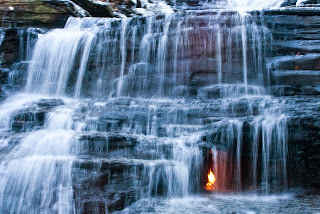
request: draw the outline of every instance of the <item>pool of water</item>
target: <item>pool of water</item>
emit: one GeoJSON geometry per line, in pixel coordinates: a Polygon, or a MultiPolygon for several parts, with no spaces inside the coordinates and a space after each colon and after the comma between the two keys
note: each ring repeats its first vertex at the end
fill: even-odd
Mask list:
{"type": "Polygon", "coordinates": [[[159,198],[140,200],[122,211],[116,213],[164,213],[168,214],[185,213],[191,213],[195,214],[206,213],[224,213],[243,214],[266,213],[320,213],[320,196],[310,195],[301,195],[292,193],[275,195],[267,195],[263,196],[250,193],[246,194],[217,194],[214,193],[206,195],[185,197],[186,198],[173,198],[169,199],[159,198]]]}

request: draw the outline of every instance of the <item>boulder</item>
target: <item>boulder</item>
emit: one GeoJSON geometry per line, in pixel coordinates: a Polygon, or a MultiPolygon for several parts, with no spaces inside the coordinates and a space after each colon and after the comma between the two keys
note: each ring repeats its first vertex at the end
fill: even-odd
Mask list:
{"type": "Polygon", "coordinates": [[[100,1],[92,0],[85,0],[87,1],[79,0],[71,0],[89,12],[92,16],[97,17],[114,17],[113,11],[112,7],[108,3],[100,1]]]}

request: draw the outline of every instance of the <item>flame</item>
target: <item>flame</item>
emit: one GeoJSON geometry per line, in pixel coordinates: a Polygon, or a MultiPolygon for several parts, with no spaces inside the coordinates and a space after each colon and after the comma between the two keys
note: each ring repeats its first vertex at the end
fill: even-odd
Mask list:
{"type": "Polygon", "coordinates": [[[213,191],[215,188],[215,183],[216,179],[214,174],[213,173],[211,169],[210,168],[210,172],[208,174],[208,183],[206,184],[205,189],[209,191],[213,191]]]}

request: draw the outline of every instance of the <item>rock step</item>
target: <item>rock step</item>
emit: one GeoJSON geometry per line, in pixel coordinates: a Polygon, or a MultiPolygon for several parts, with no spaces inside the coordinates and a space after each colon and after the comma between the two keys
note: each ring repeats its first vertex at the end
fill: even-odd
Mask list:
{"type": "Polygon", "coordinates": [[[308,53],[320,53],[320,40],[296,40],[292,41],[287,41],[283,42],[281,41],[277,41],[273,42],[274,47],[277,52],[286,53],[290,54],[293,53],[303,53],[301,54],[308,53]]]}
{"type": "MultiPolygon", "coordinates": [[[[306,5],[306,7],[285,7],[277,9],[267,9],[262,12],[266,15],[271,15],[274,17],[279,17],[289,15],[293,16],[296,15],[303,18],[303,17],[314,16],[320,15],[320,8],[318,4],[314,4],[310,5],[306,5]]],[[[278,20],[282,20],[280,17],[278,20]]],[[[296,24],[300,22],[296,22],[295,24],[296,24]]]]}
{"type": "Polygon", "coordinates": [[[300,86],[282,85],[271,86],[271,92],[276,95],[279,96],[285,96],[302,95],[320,95],[320,86],[306,86],[298,87],[300,86]]]}
{"type": "Polygon", "coordinates": [[[178,149],[184,147],[189,147],[196,143],[200,140],[201,133],[192,135],[191,133],[187,136],[181,136],[178,138],[171,138],[165,137],[159,138],[155,136],[131,135],[123,135],[119,134],[105,135],[98,134],[94,135],[81,135],[80,139],[75,148],[74,153],[81,156],[84,155],[90,157],[101,157],[108,158],[112,157],[147,160],[156,160],[165,158],[169,160],[173,160],[173,152],[178,149]]]}
{"type": "Polygon", "coordinates": [[[276,70],[314,70],[318,71],[320,68],[319,69],[320,64],[319,63],[320,57],[320,53],[310,53],[303,55],[299,53],[296,54],[298,55],[290,55],[282,56],[271,58],[268,59],[268,64],[269,68],[276,70]]]}
{"type": "Polygon", "coordinates": [[[63,27],[65,23],[69,16],[83,17],[89,15],[88,13],[70,1],[67,0],[63,1],[54,0],[50,1],[34,0],[1,0],[0,3],[1,4],[0,15],[2,18],[0,25],[0,27],[28,27],[32,26],[43,27],[63,27]]]}
{"type": "Polygon", "coordinates": [[[116,15],[114,15],[112,7],[108,3],[104,2],[100,1],[102,2],[83,0],[70,0],[75,3],[81,7],[86,9],[92,16],[97,17],[113,17],[116,15]]]}
{"type": "MultiPolygon", "coordinates": [[[[128,105],[119,100],[117,105],[115,100],[109,103],[101,103],[96,105],[80,107],[74,116],[75,121],[73,129],[80,131],[89,132],[95,131],[100,132],[118,132],[130,134],[135,134],[154,135],[160,137],[176,137],[199,131],[204,123],[205,118],[226,116],[235,117],[242,117],[258,115],[263,113],[264,109],[260,109],[260,102],[266,102],[273,106],[273,101],[267,95],[255,95],[255,91],[260,88],[252,88],[248,87],[248,92],[252,91],[253,95],[246,95],[235,98],[213,99],[207,99],[184,102],[175,100],[164,101],[151,105],[148,101],[144,103],[133,99],[128,105]]],[[[63,104],[63,100],[49,99],[44,99],[14,113],[11,117],[11,130],[18,132],[25,132],[40,128],[44,126],[47,115],[54,108],[63,104]]],[[[202,93],[214,93],[218,92],[224,94],[219,87],[205,88],[202,93]]],[[[240,90],[244,90],[240,86],[240,90]]]]}
{"type": "Polygon", "coordinates": [[[290,85],[290,86],[302,88],[303,87],[311,86],[315,87],[315,91],[316,90],[318,89],[316,87],[320,86],[320,71],[312,70],[277,70],[272,72],[272,74],[276,81],[278,85],[290,85]]]}
{"type": "Polygon", "coordinates": [[[157,175],[164,175],[168,167],[175,167],[173,163],[169,161],[155,160],[150,161],[131,159],[123,159],[95,159],[81,160],[73,165],[73,172],[72,179],[74,195],[74,200],[78,211],[89,211],[102,209],[104,213],[106,208],[110,211],[123,209],[124,207],[142,197],[147,197],[151,195],[164,195],[167,188],[165,183],[161,179],[157,179],[157,175]]]}
{"type": "Polygon", "coordinates": [[[34,103],[29,107],[22,109],[18,110],[18,111],[13,113],[11,121],[11,129],[16,132],[24,132],[41,128],[44,126],[45,122],[46,115],[54,108],[58,106],[60,106],[64,104],[62,100],[60,99],[42,99],[35,103],[34,103]]]}

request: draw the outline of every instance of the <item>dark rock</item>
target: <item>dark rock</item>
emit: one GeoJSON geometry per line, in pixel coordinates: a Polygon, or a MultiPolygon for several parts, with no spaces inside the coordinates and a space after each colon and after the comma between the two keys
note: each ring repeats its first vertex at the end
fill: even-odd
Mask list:
{"type": "Polygon", "coordinates": [[[0,42],[0,53],[2,53],[2,65],[3,67],[7,67],[11,66],[14,62],[18,60],[18,53],[19,49],[16,47],[19,47],[19,37],[17,31],[14,29],[8,29],[5,31],[5,35],[3,40],[1,44],[0,42]]]}
{"type": "Polygon", "coordinates": [[[316,95],[319,93],[317,88],[319,85],[320,79],[320,75],[319,71],[320,67],[319,60],[319,42],[320,38],[318,32],[320,27],[319,22],[320,9],[317,7],[298,7],[296,8],[290,8],[275,10],[270,10],[264,11],[265,22],[271,30],[274,40],[273,42],[275,49],[274,55],[277,57],[271,59],[269,63],[272,79],[272,91],[274,94],[287,96],[298,95],[316,95]]]}
{"type": "MultiPolygon", "coordinates": [[[[293,8],[287,7],[289,8],[272,9],[268,10],[269,9],[264,10],[264,13],[268,15],[290,15],[307,16],[316,16],[320,14],[320,11],[318,7],[291,7],[293,8]]],[[[299,22],[296,22],[296,24],[299,24],[299,22]]]]}
{"type": "MultiPolygon", "coordinates": [[[[288,0],[284,2],[281,6],[282,7],[291,6],[295,6],[297,2],[297,0],[288,0]]],[[[308,1],[304,1],[302,5],[314,6],[311,4],[315,4],[315,5],[319,3],[319,1],[317,0],[306,0],[308,1]]]]}
{"type": "Polygon", "coordinates": [[[291,168],[290,172],[300,172],[298,173],[292,173],[300,178],[295,180],[301,181],[298,185],[318,187],[320,178],[319,171],[320,163],[319,159],[320,149],[320,124],[319,120],[320,114],[320,109],[318,105],[319,95],[317,96],[303,96],[287,97],[286,100],[287,112],[289,116],[288,127],[288,132],[289,152],[291,152],[290,158],[291,168]]]}
{"type": "Polygon", "coordinates": [[[121,12],[121,13],[126,15],[127,17],[131,17],[133,13],[133,10],[130,8],[119,8],[119,12],[121,12]]]}
{"type": "Polygon", "coordinates": [[[77,207],[77,211],[81,213],[95,213],[99,211],[99,213],[111,212],[117,210],[121,210],[139,198],[140,189],[136,187],[136,183],[143,179],[142,173],[144,168],[131,162],[126,163],[121,161],[113,160],[109,161],[100,163],[91,162],[78,163],[74,165],[76,172],[73,177],[74,189],[74,199],[77,207]],[[83,165],[93,165],[89,168],[83,165]],[[132,170],[137,173],[127,173],[132,170]]]}
{"type": "Polygon", "coordinates": [[[298,53],[297,54],[296,56],[285,56],[282,58],[280,58],[273,63],[275,64],[272,64],[274,69],[289,70],[313,70],[318,71],[320,68],[320,62],[319,64],[320,58],[320,54],[313,53],[311,54],[302,55],[298,53]]]}
{"type": "Polygon", "coordinates": [[[45,121],[45,113],[44,111],[30,110],[25,110],[27,111],[22,111],[18,113],[14,116],[12,126],[12,130],[17,131],[25,131],[33,129],[37,127],[39,127],[39,128],[43,126],[45,121]]]}
{"type": "Polygon", "coordinates": [[[320,40],[301,40],[303,39],[299,40],[290,41],[282,42],[278,42],[280,43],[275,42],[273,43],[276,50],[281,53],[285,53],[289,54],[296,53],[320,53],[320,40]]]}
{"type": "Polygon", "coordinates": [[[37,101],[37,105],[42,108],[50,109],[64,104],[63,100],[59,99],[41,99],[38,103],[37,101]]]}
{"type": "MultiPolygon", "coordinates": [[[[134,8],[136,6],[137,2],[133,0],[129,0],[126,5],[128,9],[129,8],[134,8]]],[[[140,3],[141,3],[141,2],[140,1],[140,3]]]]}
{"type": "Polygon", "coordinates": [[[140,0],[137,0],[136,8],[141,8],[142,6],[142,4],[140,0]]]}
{"type": "Polygon", "coordinates": [[[311,86],[318,86],[320,82],[320,71],[299,70],[298,70],[279,70],[272,72],[274,78],[277,84],[282,85],[288,85],[296,87],[311,86]]]}
{"type": "Polygon", "coordinates": [[[308,86],[305,86],[301,87],[301,93],[304,95],[320,95],[320,86],[314,87],[308,86]]]}
{"type": "Polygon", "coordinates": [[[63,105],[63,101],[59,99],[52,99],[46,100],[44,99],[39,102],[34,104],[36,105],[23,110],[21,110],[14,115],[12,121],[12,130],[19,132],[42,128],[44,126],[46,114],[53,108],[60,105],[63,105]]]}
{"type": "Polygon", "coordinates": [[[106,2],[96,3],[91,0],[84,0],[86,1],[80,0],[72,0],[72,1],[80,6],[90,13],[92,16],[97,17],[114,17],[113,10],[109,3],[108,5],[106,2]]]}
{"type": "Polygon", "coordinates": [[[299,89],[296,88],[296,87],[289,85],[275,85],[277,86],[272,86],[271,89],[271,93],[277,96],[292,96],[298,94],[299,94],[299,89]]]}
{"type": "Polygon", "coordinates": [[[129,150],[133,150],[137,143],[137,139],[133,137],[119,134],[109,134],[105,135],[82,135],[79,140],[81,145],[81,147],[83,147],[82,151],[86,154],[88,154],[97,156],[112,157],[119,156],[119,154],[126,156],[132,153],[133,152],[129,150]]]}
{"type": "Polygon", "coordinates": [[[0,100],[2,99],[4,95],[3,93],[2,86],[7,83],[8,71],[7,69],[1,69],[0,67],[0,100]]]}
{"type": "Polygon", "coordinates": [[[75,4],[72,4],[68,1],[62,1],[54,0],[50,1],[34,0],[31,1],[27,0],[20,0],[16,1],[10,0],[1,0],[0,16],[2,17],[2,21],[0,24],[1,27],[21,27],[34,26],[41,27],[39,26],[48,27],[62,27],[69,16],[83,17],[89,15],[84,11],[80,12],[75,4]]]}

